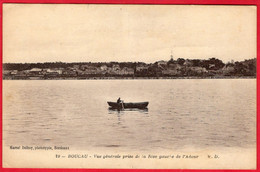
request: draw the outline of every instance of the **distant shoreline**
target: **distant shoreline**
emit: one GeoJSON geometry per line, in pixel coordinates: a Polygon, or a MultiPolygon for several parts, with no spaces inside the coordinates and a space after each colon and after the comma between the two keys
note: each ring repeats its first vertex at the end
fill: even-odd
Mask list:
{"type": "Polygon", "coordinates": [[[209,77],[210,76],[205,77],[201,77],[190,76],[186,77],[57,77],[49,78],[35,77],[17,78],[3,78],[3,80],[140,80],[159,79],[157,80],[164,79],[256,79],[256,76],[215,76],[209,77]]]}
{"type": "Polygon", "coordinates": [[[225,64],[220,60],[216,58],[211,58],[207,60],[191,59],[187,59],[179,58],[175,61],[172,57],[169,61],[158,61],[154,63],[148,64],[141,62],[107,62],[109,63],[103,62],[93,63],[89,62],[75,63],[64,63],[60,62],[50,63],[40,63],[32,64],[28,63],[22,64],[21,63],[13,64],[9,63],[3,64],[3,79],[6,80],[114,80],[119,79],[123,80],[154,79],[202,79],[249,78],[256,78],[256,58],[245,60],[241,62],[229,62],[225,64]]]}

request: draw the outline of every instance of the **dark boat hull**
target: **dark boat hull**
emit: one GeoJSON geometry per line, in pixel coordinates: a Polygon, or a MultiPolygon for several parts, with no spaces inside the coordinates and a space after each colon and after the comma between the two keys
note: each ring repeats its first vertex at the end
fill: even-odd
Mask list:
{"type": "Polygon", "coordinates": [[[131,103],[121,103],[111,102],[107,102],[110,107],[116,109],[121,109],[125,108],[123,109],[129,108],[133,108],[144,109],[148,106],[149,102],[145,102],[131,103]]]}

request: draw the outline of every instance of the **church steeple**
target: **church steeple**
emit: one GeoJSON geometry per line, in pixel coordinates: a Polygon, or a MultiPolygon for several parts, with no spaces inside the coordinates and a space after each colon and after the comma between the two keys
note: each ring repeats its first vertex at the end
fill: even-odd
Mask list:
{"type": "Polygon", "coordinates": [[[173,60],[173,51],[171,49],[171,54],[170,58],[172,59],[169,60],[173,60]]]}

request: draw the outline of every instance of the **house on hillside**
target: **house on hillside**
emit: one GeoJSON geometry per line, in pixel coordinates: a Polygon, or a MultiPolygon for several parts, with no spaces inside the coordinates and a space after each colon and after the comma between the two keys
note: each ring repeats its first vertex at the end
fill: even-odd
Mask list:
{"type": "Polygon", "coordinates": [[[18,70],[12,70],[10,74],[12,75],[16,75],[18,72],[18,70]]]}
{"type": "Polygon", "coordinates": [[[42,70],[43,69],[37,68],[31,68],[33,69],[29,70],[29,73],[32,74],[41,74],[42,70]]]}
{"type": "Polygon", "coordinates": [[[82,70],[82,74],[86,74],[88,75],[91,74],[89,75],[93,74],[97,74],[98,72],[98,68],[97,68],[93,66],[88,66],[86,67],[84,73],[82,70]]]}
{"type": "Polygon", "coordinates": [[[215,64],[209,64],[209,68],[210,70],[214,70],[215,68],[215,64]]]}
{"type": "Polygon", "coordinates": [[[167,65],[167,61],[161,60],[162,61],[157,61],[157,64],[160,65],[167,65]]]}
{"type": "Polygon", "coordinates": [[[174,76],[180,74],[180,72],[176,70],[166,69],[168,70],[162,70],[162,74],[168,76],[174,76]]]}
{"type": "Polygon", "coordinates": [[[103,65],[99,68],[103,71],[109,70],[107,69],[109,68],[105,65],[103,65]]]}
{"type": "Polygon", "coordinates": [[[62,69],[47,69],[47,73],[53,73],[62,74],[62,69]]]}
{"type": "Polygon", "coordinates": [[[181,70],[182,68],[179,64],[175,64],[171,63],[172,64],[169,64],[168,68],[167,68],[161,72],[164,74],[162,75],[173,76],[181,74],[181,70]]]}
{"type": "Polygon", "coordinates": [[[199,67],[190,67],[190,70],[198,74],[208,73],[209,72],[205,69],[207,68],[199,67]]]}
{"type": "Polygon", "coordinates": [[[226,65],[221,69],[223,70],[221,70],[224,75],[230,75],[234,73],[235,73],[235,69],[234,66],[230,65],[226,65]]]}
{"type": "Polygon", "coordinates": [[[50,76],[57,76],[62,74],[63,72],[63,70],[61,69],[45,69],[44,72],[45,75],[50,76]]]}
{"type": "Polygon", "coordinates": [[[20,77],[26,77],[26,72],[24,71],[18,71],[16,75],[16,77],[22,78],[20,77]]]}
{"type": "Polygon", "coordinates": [[[77,74],[76,70],[69,70],[65,69],[67,70],[63,70],[62,74],[65,75],[72,76],[76,76],[77,74]]]}
{"type": "Polygon", "coordinates": [[[43,70],[39,68],[33,68],[29,71],[34,72],[41,72],[43,70]]]}
{"type": "Polygon", "coordinates": [[[181,65],[177,64],[169,64],[168,68],[172,70],[181,70],[182,66],[181,68],[181,65]]]}
{"type": "Polygon", "coordinates": [[[187,59],[186,59],[184,63],[183,64],[183,65],[188,66],[193,66],[193,62],[191,60],[187,59]]]}
{"type": "Polygon", "coordinates": [[[143,71],[147,71],[149,67],[148,65],[140,65],[136,66],[136,71],[139,72],[143,71]]]}
{"type": "Polygon", "coordinates": [[[119,71],[121,69],[119,65],[118,64],[114,64],[112,67],[112,70],[115,71],[119,71]]]}
{"type": "Polygon", "coordinates": [[[79,69],[80,67],[80,65],[73,65],[74,70],[75,69],[79,69]]]}
{"type": "Polygon", "coordinates": [[[79,69],[83,71],[87,69],[89,66],[90,65],[81,65],[80,64],[79,69]]]}
{"type": "Polygon", "coordinates": [[[120,71],[122,75],[134,75],[134,69],[125,67],[120,71]]]}
{"type": "Polygon", "coordinates": [[[64,70],[69,71],[76,71],[76,69],[72,67],[68,67],[64,70]]]}
{"type": "Polygon", "coordinates": [[[12,71],[10,70],[3,70],[3,75],[10,75],[12,71]]]}

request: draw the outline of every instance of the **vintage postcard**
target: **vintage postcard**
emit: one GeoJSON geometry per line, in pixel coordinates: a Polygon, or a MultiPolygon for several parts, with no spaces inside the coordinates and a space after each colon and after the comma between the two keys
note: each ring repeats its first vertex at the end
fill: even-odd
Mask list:
{"type": "Polygon", "coordinates": [[[10,168],[72,168],[155,169],[256,169],[256,6],[244,5],[123,5],[87,4],[24,4],[4,3],[3,8],[3,154],[3,167],[10,168]]]}

